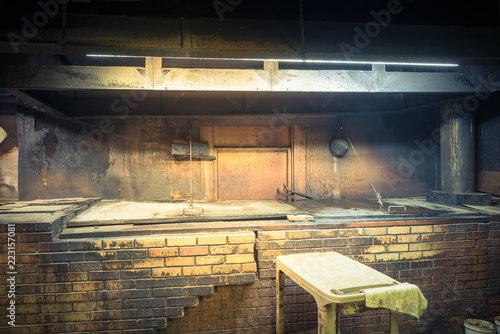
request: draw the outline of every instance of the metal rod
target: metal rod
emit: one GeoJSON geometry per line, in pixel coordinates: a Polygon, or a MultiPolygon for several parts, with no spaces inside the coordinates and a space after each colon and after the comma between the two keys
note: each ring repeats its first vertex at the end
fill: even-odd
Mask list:
{"type": "MultiPolygon", "coordinates": [[[[362,162],[349,137],[346,134],[346,137],[356,156],[365,174],[375,193],[379,204],[380,204],[380,210],[382,210],[384,209],[384,205],[380,194],[375,188],[373,183],[370,178],[362,162]]],[[[343,129],[343,125],[341,122],[341,126],[343,129]]]]}
{"type": "MultiPolygon", "coordinates": [[[[190,142],[190,190],[189,203],[189,207],[192,208],[193,206],[193,177],[192,158],[192,141],[191,134],[189,138],[190,142]]],[[[191,133],[191,130],[190,131],[191,133]]]]}

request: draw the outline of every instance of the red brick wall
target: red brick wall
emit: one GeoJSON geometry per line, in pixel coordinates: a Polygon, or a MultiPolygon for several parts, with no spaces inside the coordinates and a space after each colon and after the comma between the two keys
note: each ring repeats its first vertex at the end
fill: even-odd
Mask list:
{"type": "Polygon", "coordinates": [[[215,286],[247,284],[255,281],[256,264],[254,256],[255,232],[195,234],[79,241],[51,241],[50,225],[16,224],[16,249],[15,300],[16,304],[15,327],[8,326],[7,309],[11,299],[8,295],[10,287],[4,284],[11,275],[7,273],[7,227],[3,224],[0,287],[0,332],[15,333],[128,333],[156,333],[158,329],[166,327],[168,318],[182,317],[186,306],[198,305],[200,297],[213,295],[215,286]]]}
{"type": "MultiPolygon", "coordinates": [[[[465,317],[465,308],[471,306],[478,310],[480,318],[490,320],[500,313],[499,281],[500,259],[500,224],[463,219],[460,223],[452,222],[443,223],[426,221],[353,223],[340,225],[313,225],[307,230],[288,230],[166,235],[162,236],[78,241],[51,241],[50,224],[16,224],[17,273],[16,278],[16,327],[7,327],[8,284],[0,284],[0,331],[10,333],[91,333],[154,333],[163,328],[162,333],[275,333],[275,259],[278,255],[305,252],[337,251],[366,264],[400,281],[417,284],[430,303],[419,323],[408,316],[400,316],[401,333],[461,333],[465,317]]],[[[286,283],[286,332],[307,331],[316,328],[316,306],[312,297],[287,278],[286,283]]],[[[342,333],[388,333],[388,311],[378,311],[355,316],[344,316],[341,321],[342,333]]],[[[6,283],[7,262],[6,225],[2,230],[1,280],[6,283]]]]}
{"type": "MultiPolygon", "coordinates": [[[[184,317],[172,320],[164,333],[194,333],[198,332],[217,333],[224,331],[239,333],[275,333],[275,256],[304,252],[336,251],[360,261],[402,282],[418,284],[430,304],[419,322],[410,316],[400,315],[400,333],[462,333],[466,307],[472,306],[479,311],[479,318],[492,321],[495,315],[500,315],[499,271],[500,267],[500,223],[463,223],[414,225],[415,221],[406,226],[367,227],[376,223],[352,224],[360,227],[304,230],[260,231],[257,235],[257,246],[259,277],[257,282],[249,286],[219,287],[213,296],[207,297],[196,308],[188,308],[184,317]]],[[[308,331],[317,328],[316,304],[310,295],[290,280],[286,278],[285,299],[285,328],[287,333],[308,331]]],[[[341,316],[341,333],[387,333],[390,327],[388,311],[377,311],[354,316],[341,316]]]]}

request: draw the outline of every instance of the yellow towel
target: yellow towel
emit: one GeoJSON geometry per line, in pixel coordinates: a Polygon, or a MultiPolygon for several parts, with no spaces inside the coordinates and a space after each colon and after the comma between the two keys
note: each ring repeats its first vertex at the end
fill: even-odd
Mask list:
{"type": "Polygon", "coordinates": [[[412,284],[403,283],[397,285],[386,287],[369,289],[365,289],[364,291],[366,299],[366,306],[370,308],[385,308],[402,313],[409,314],[417,318],[419,318],[427,307],[427,301],[417,286],[412,284]]]}

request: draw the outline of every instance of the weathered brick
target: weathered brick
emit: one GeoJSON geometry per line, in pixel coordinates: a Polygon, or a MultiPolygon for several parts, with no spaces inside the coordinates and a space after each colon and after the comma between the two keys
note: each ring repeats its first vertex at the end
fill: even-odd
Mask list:
{"type": "Polygon", "coordinates": [[[117,271],[98,271],[94,272],[88,272],[89,280],[93,281],[100,280],[115,280],[119,278],[119,272],[117,271]]]}
{"type": "Polygon", "coordinates": [[[22,296],[23,304],[38,304],[51,303],[55,303],[55,295],[27,295],[29,296],[22,296]]]}
{"type": "Polygon", "coordinates": [[[209,253],[209,251],[208,246],[198,246],[194,247],[181,247],[179,248],[180,256],[189,256],[204,255],[208,255],[209,253]]]}
{"type": "MultiPolygon", "coordinates": [[[[393,235],[389,236],[384,236],[374,237],[373,239],[373,243],[377,245],[394,244],[397,242],[397,237],[393,235]]],[[[367,238],[365,239],[369,240],[371,239],[367,238]]]]}
{"type": "Polygon", "coordinates": [[[76,241],[74,242],[70,242],[69,245],[71,250],[97,250],[102,248],[102,241],[76,241]]]}
{"type": "Polygon", "coordinates": [[[60,303],[71,302],[87,301],[87,293],[83,293],[77,292],[79,293],[70,293],[60,294],[56,295],[56,302],[60,303]]]}
{"type": "Polygon", "coordinates": [[[149,257],[167,257],[178,256],[179,254],[179,248],[175,247],[171,247],[173,248],[154,249],[150,249],[149,252],[149,257]]]}
{"type": "Polygon", "coordinates": [[[410,227],[402,226],[396,226],[392,227],[389,227],[387,231],[388,234],[409,234],[410,232],[410,227]]]}
{"type": "Polygon", "coordinates": [[[224,256],[220,255],[221,256],[199,256],[195,257],[195,261],[196,265],[208,265],[221,264],[225,262],[225,260],[224,256]]]}
{"type": "Polygon", "coordinates": [[[407,244],[394,244],[386,246],[386,251],[389,252],[405,252],[409,250],[409,245],[407,244]]]}
{"type": "Polygon", "coordinates": [[[366,253],[381,253],[385,252],[385,246],[379,245],[374,245],[372,246],[363,248],[363,252],[366,253]]]}
{"type": "Polygon", "coordinates": [[[89,261],[98,260],[115,260],[116,258],[116,252],[114,251],[99,251],[95,252],[89,252],[85,253],[85,256],[86,260],[91,260],[89,261]]]}
{"type": "MultiPolygon", "coordinates": [[[[311,238],[312,236],[312,231],[303,230],[299,230],[297,231],[287,231],[286,235],[288,239],[304,239],[311,238]]],[[[340,234],[340,231],[339,232],[340,234]]]]}
{"type": "Polygon", "coordinates": [[[198,305],[198,298],[194,296],[188,296],[186,297],[177,297],[169,298],[167,301],[167,306],[169,307],[182,306],[194,306],[198,305]]]}
{"type": "Polygon", "coordinates": [[[409,244],[409,250],[412,251],[416,251],[431,250],[432,248],[432,244],[430,243],[411,243],[413,244],[409,244]]]}
{"type": "MultiPolygon", "coordinates": [[[[98,311],[102,311],[104,308],[104,302],[102,301],[89,301],[91,302],[87,302],[73,303],[73,312],[98,311]]],[[[71,309],[70,307],[70,311],[71,313],[71,309]]],[[[71,303],[70,306],[71,308],[71,303]]]]}
{"type": "Polygon", "coordinates": [[[365,236],[382,236],[386,234],[387,234],[387,228],[383,227],[379,227],[381,228],[363,228],[362,231],[362,235],[365,236]]]}
{"type": "Polygon", "coordinates": [[[161,307],[162,308],[166,306],[166,299],[164,298],[148,298],[146,299],[137,299],[135,302],[135,307],[138,308],[157,308],[161,307]]]}
{"type": "Polygon", "coordinates": [[[40,312],[43,313],[58,313],[71,312],[72,310],[72,304],[70,303],[63,303],[57,302],[59,303],[49,304],[41,304],[40,307],[40,312]]]}
{"type": "Polygon", "coordinates": [[[212,286],[198,286],[196,287],[186,287],[182,289],[183,295],[184,296],[210,296],[214,294],[214,287],[212,286]]]}
{"type": "Polygon", "coordinates": [[[90,321],[90,314],[88,313],[78,313],[73,312],[69,313],[61,313],[59,316],[59,321],[64,322],[79,322],[90,321]]]}
{"type": "Polygon", "coordinates": [[[36,246],[38,252],[53,252],[68,251],[69,249],[69,242],[52,242],[48,243],[37,243],[36,246]]]}
{"type": "Polygon", "coordinates": [[[153,297],[173,297],[182,296],[182,288],[178,287],[173,287],[175,288],[165,288],[153,289],[152,292],[153,297]]]}
{"type": "Polygon", "coordinates": [[[132,260],[122,260],[118,261],[110,261],[102,262],[103,269],[106,270],[114,270],[129,269],[133,267],[133,265],[132,260]]]}
{"type": "Polygon", "coordinates": [[[216,255],[233,254],[237,252],[239,246],[233,245],[225,245],[223,246],[209,246],[209,251],[211,255],[216,255]]]}
{"type": "Polygon", "coordinates": [[[58,264],[44,264],[38,265],[38,272],[41,273],[49,273],[68,272],[69,270],[69,264],[65,263],[62,263],[58,264]]]}
{"type": "Polygon", "coordinates": [[[117,255],[117,259],[126,259],[124,260],[143,258],[147,258],[149,253],[148,250],[142,249],[144,250],[118,250],[116,254],[117,255]]]}
{"type": "Polygon", "coordinates": [[[135,247],[138,248],[155,248],[164,247],[166,246],[166,242],[165,238],[147,238],[141,239],[136,239],[135,242],[135,247]]]}
{"type": "Polygon", "coordinates": [[[398,235],[398,243],[409,243],[420,242],[421,237],[419,234],[413,235],[398,235]]]}
{"type": "Polygon", "coordinates": [[[257,236],[259,241],[262,240],[262,241],[271,240],[279,240],[286,239],[286,231],[261,231],[260,233],[259,231],[257,236]]]}
{"type": "Polygon", "coordinates": [[[177,246],[196,246],[196,236],[172,236],[167,238],[167,245],[168,247],[177,246]]]}
{"type": "Polygon", "coordinates": [[[104,289],[109,290],[114,290],[131,289],[135,287],[135,285],[133,280],[128,280],[123,279],[119,280],[108,280],[103,282],[104,284],[104,289]]]}
{"type": "Polygon", "coordinates": [[[66,252],[62,253],[54,253],[52,256],[52,260],[55,262],[67,262],[84,261],[85,259],[85,253],[81,252],[66,252]]]}
{"type": "Polygon", "coordinates": [[[145,280],[137,280],[136,283],[136,287],[140,289],[143,288],[151,288],[166,287],[166,279],[147,279],[145,280]]]}
{"type": "Polygon", "coordinates": [[[177,277],[182,276],[182,268],[178,267],[172,267],[172,268],[152,269],[152,277],[177,277]]]}
{"type": "Polygon", "coordinates": [[[134,260],[134,268],[148,268],[159,267],[163,267],[165,263],[164,259],[158,258],[157,259],[153,259],[141,260],[138,259],[134,260]]]}
{"type": "Polygon", "coordinates": [[[57,281],[60,282],[69,282],[82,281],[86,281],[88,278],[87,272],[80,272],[82,273],[74,272],[71,272],[67,273],[56,273],[57,281]]]}
{"type": "Polygon", "coordinates": [[[431,225],[422,225],[418,226],[412,226],[410,229],[410,233],[414,234],[415,233],[432,233],[433,231],[433,226],[431,225]]]}
{"type": "Polygon", "coordinates": [[[457,225],[438,225],[434,226],[434,231],[435,233],[448,232],[456,232],[457,228],[457,225]]]}
{"type": "Polygon", "coordinates": [[[73,283],[72,286],[74,292],[89,291],[103,290],[103,282],[85,282],[83,283],[73,283]]]}
{"type": "Polygon", "coordinates": [[[257,272],[257,267],[256,263],[246,263],[242,264],[242,272],[257,272]]]}
{"type": "Polygon", "coordinates": [[[446,233],[445,236],[445,240],[448,241],[461,240],[465,240],[467,236],[465,232],[461,232],[459,233],[446,233]]]}
{"type": "Polygon", "coordinates": [[[133,248],[134,246],[134,240],[106,240],[104,241],[103,242],[103,249],[126,249],[133,248]]]}
{"type": "Polygon", "coordinates": [[[195,262],[194,263],[195,259],[194,257],[174,257],[172,258],[165,258],[165,265],[168,267],[191,266],[193,266],[195,262]]]}
{"type": "Polygon", "coordinates": [[[225,274],[232,274],[239,273],[242,271],[241,268],[241,264],[234,264],[230,265],[220,265],[214,266],[212,267],[212,271],[214,275],[225,274]]]}
{"type": "Polygon", "coordinates": [[[150,269],[133,269],[131,270],[122,270],[121,273],[121,278],[123,279],[142,278],[150,277],[151,272],[150,269]]]}
{"type": "Polygon", "coordinates": [[[197,266],[193,267],[183,267],[182,270],[182,275],[185,276],[195,276],[208,275],[212,274],[212,267],[210,266],[197,266]]]}
{"type": "Polygon", "coordinates": [[[231,235],[228,235],[227,238],[229,244],[251,244],[255,243],[255,235],[252,231],[247,233],[243,233],[231,235]]]}
{"type": "Polygon", "coordinates": [[[102,263],[100,262],[95,261],[93,262],[87,261],[85,262],[81,262],[71,263],[70,262],[69,267],[71,271],[97,271],[102,270],[102,263]]]}
{"type": "MultiPolygon", "coordinates": [[[[22,234],[18,234],[19,238],[17,242],[22,243],[34,243],[45,242],[49,242],[52,240],[51,233],[20,233],[22,234]]],[[[18,226],[17,224],[16,227],[18,226]]]]}
{"type": "Polygon", "coordinates": [[[250,263],[254,262],[254,255],[252,254],[235,254],[233,255],[226,255],[226,263],[229,264],[246,263],[250,263]]]}
{"type": "Polygon", "coordinates": [[[206,235],[202,235],[198,236],[197,241],[197,245],[222,245],[227,243],[227,235],[225,234],[208,234],[206,235]]]}
{"type": "Polygon", "coordinates": [[[487,231],[484,231],[480,232],[468,232],[467,235],[468,239],[487,239],[489,236],[489,232],[487,231]]]}
{"type": "Polygon", "coordinates": [[[380,254],[375,254],[376,261],[383,262],[396,261],[400,260],[400,254],[398,253],[384,253],[380,254]]]}
{"type": "Polygon", "coordinates": [[[125,290],[121,291],[121,295],[123,299],[129,299],[144,298],[148,298],[152,296],[152,292],[151,289],[135,289],[133,290],[125,290]]]}
{"type": "Polygon", "coordinates": [[[40,305],[36,304],[28,305],[24,305],[20,304],[22,305],[16,305],[16,312],[18,315],[23,314],[36,314],[40,313],[40,305]]]}
{"type": "MultiPolygon", "coordinates": [[[[430,251],[423,251],[422,253],[422,257],[427,258],[434,258],[442,255],[443,253],[443,251],[437,251],[434,250],[430,251]]],[[[412,252],[415,253],[421,253],[419,252],[412,252]]],[[[409,258],[407,259],[412,259],[410,258],[409,258]]],[[[403,260],[403,257],[402,258],[403,260]]]]}
{"type": "Polygon", "coordinates": [[[413,260],[422,258],[423,254],[423,253],[419,251],[416,251],[412,252],[403,252],[399,253],[400,257],[400,260],[413,260]]]}

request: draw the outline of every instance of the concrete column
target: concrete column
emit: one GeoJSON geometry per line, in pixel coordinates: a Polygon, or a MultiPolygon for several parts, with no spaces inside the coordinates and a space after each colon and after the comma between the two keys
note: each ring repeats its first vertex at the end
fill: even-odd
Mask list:
{"type": "Polygon", "coordinates": [[[458,104],[447,104],[442,106],[441,111],[440,139],[441,165],[441,191],[429,191],[426,199],[430,202],[445,204],[458,205],[462,204],[479,205],[490,205],[490,195],[487,194],[475,193],[474,128],[474,115],[464,110],[462,106],[458,104]]]}
{"type": "Polygon", "coordinates": [[[452,193],[470,193],[475,191],[474,156],[474,124],[473,115],[459,109],[461,106],[450,104],[442,106],[441,113],[441,191],[452,193]]]}

